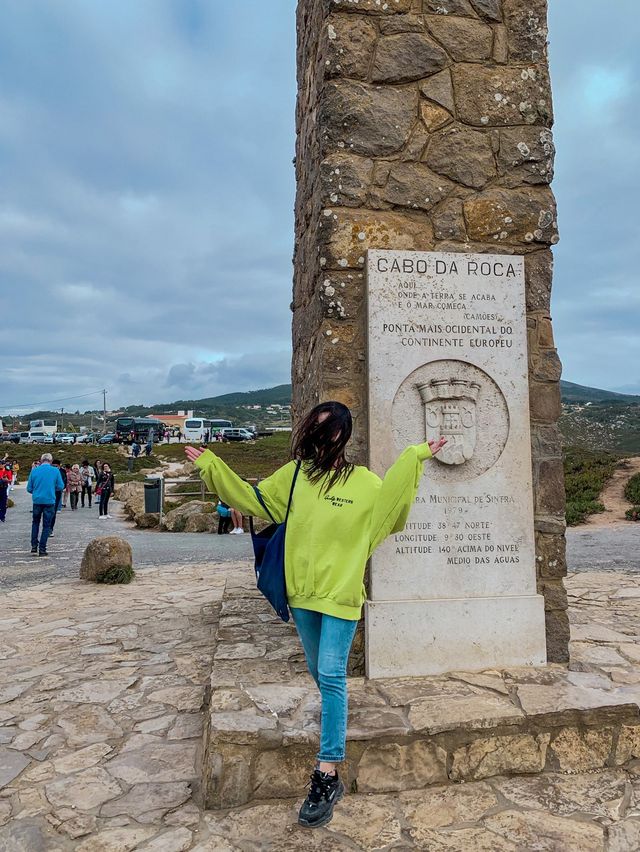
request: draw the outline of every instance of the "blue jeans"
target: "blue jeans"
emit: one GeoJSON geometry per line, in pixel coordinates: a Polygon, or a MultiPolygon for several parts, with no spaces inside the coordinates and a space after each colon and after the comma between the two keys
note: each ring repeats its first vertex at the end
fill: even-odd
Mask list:
{"type": "Polygon", "coordinates": [[[50,526],[50,532],[53,532],[55,525],[57,514],[60,508],[63,491],[56,491],[55,494],[56,496],[53,513],[50,526]]]}
{"type": "Polygon", "coordinates": [[[48,539],[52,528],[52,524],[55,513],[55,505],[34,503],[32,511],[32,523],[31,544],[32,548],[39,548],[40,552],[45,552],[48,539]],[[42,520],[42,533],[39,540],[39,530],[41,518],[42,520]]]}
{"type": "Polygon", "coordinates": [[[348,704],[346,673],[349,653],[358,622],[339,618],[306,609],[290,608],[303,647],[308,668],[320,691],[322,700],[320,750],[317,756],[318,761],[337,763],[345,759],[348,704]]]}

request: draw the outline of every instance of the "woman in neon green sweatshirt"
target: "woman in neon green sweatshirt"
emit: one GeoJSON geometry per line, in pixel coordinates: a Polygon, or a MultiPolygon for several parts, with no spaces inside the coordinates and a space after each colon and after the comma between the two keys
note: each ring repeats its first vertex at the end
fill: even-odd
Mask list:
{"type": "MultiPolygon", "coordinates": [[[[293,437],[292,460],[260,483],[259,490],[274,520],[279,523],[284,521],[293,477],[298,461],[302,466],[294,489],[285,542],[285,574],[288,603],[303,646],[309,670],[320,690],[322,699],[320,750],[317,756],[317,766],[312,775],[310,791],[299,813],[299,823],[312,828],[325,825],[332,819],[333,807],[345,792],[335,766],[344,759],[348,711],[346,677],[348,656],[366,595],[363,583],[366,561],[384,538],[404,528],[422,475],[424,462],[443,447],[445,439],[406,448],[382,480],[364,466],[355,466],[345,458],[345,449],[352,432],[352,419],[348,408],[337,401],[317,405],[299,425],[293,437]]],[[[187,457],[194,461],[209,489],[245,514],[270,520],[252,488],[209,450],[186,447],[187,457]]]]}

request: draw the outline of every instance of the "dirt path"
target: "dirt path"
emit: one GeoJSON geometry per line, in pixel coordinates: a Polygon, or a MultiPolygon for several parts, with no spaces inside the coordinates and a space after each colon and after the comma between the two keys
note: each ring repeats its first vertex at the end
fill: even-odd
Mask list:
{"type": "Polygon", "coordinates": [[[587,522],[588,527],[608,527],[626,522],[624,517],[626,509],[630,509],[630,505],[624,496],[624,489],[630,477],[636,473],[640,473],[640,457],[632,457],[625,460],[616,470],[604,489],[600,498],[605,507],[605,512],[590,516],[587,522]]]}

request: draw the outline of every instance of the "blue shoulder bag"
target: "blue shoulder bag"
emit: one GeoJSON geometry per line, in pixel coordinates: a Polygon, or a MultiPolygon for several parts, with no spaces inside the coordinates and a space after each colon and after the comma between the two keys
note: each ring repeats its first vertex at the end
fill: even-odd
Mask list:
{"type": "Polygon", "coordinates": [[[253,486],[257,498],[273,523],[258,533],[254,531],[253,518],[250,518],[250,529],[255,558],[255,567],[257,587],[269,602],[279,617],[287,623],[290,619],[287,599],[285,577],[285,545],[286,527],[297,477],[302,463],[298,461],[293,478],[284,522],[278,524],[269,511],[257,486],[253,486]]]}

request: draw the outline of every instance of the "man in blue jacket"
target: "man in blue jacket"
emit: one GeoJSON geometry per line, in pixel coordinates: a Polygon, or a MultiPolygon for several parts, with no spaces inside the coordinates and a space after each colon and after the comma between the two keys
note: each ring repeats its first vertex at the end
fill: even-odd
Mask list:
{"type": "Polygon", "coordinates": [[[48,555],[46,548],[48,538],[50,534],[55,511],[56,491],[64,491],[64,484],[59,469],[52,466],[52,454],[44,453],[41,457],[41,464],[31,471],[27,484],[27,491],[32,494],[33,507],[32,512],[31,554],[48,555]],[[39,530],[42,518],[42,533],[39,538],[39,530]]]}

